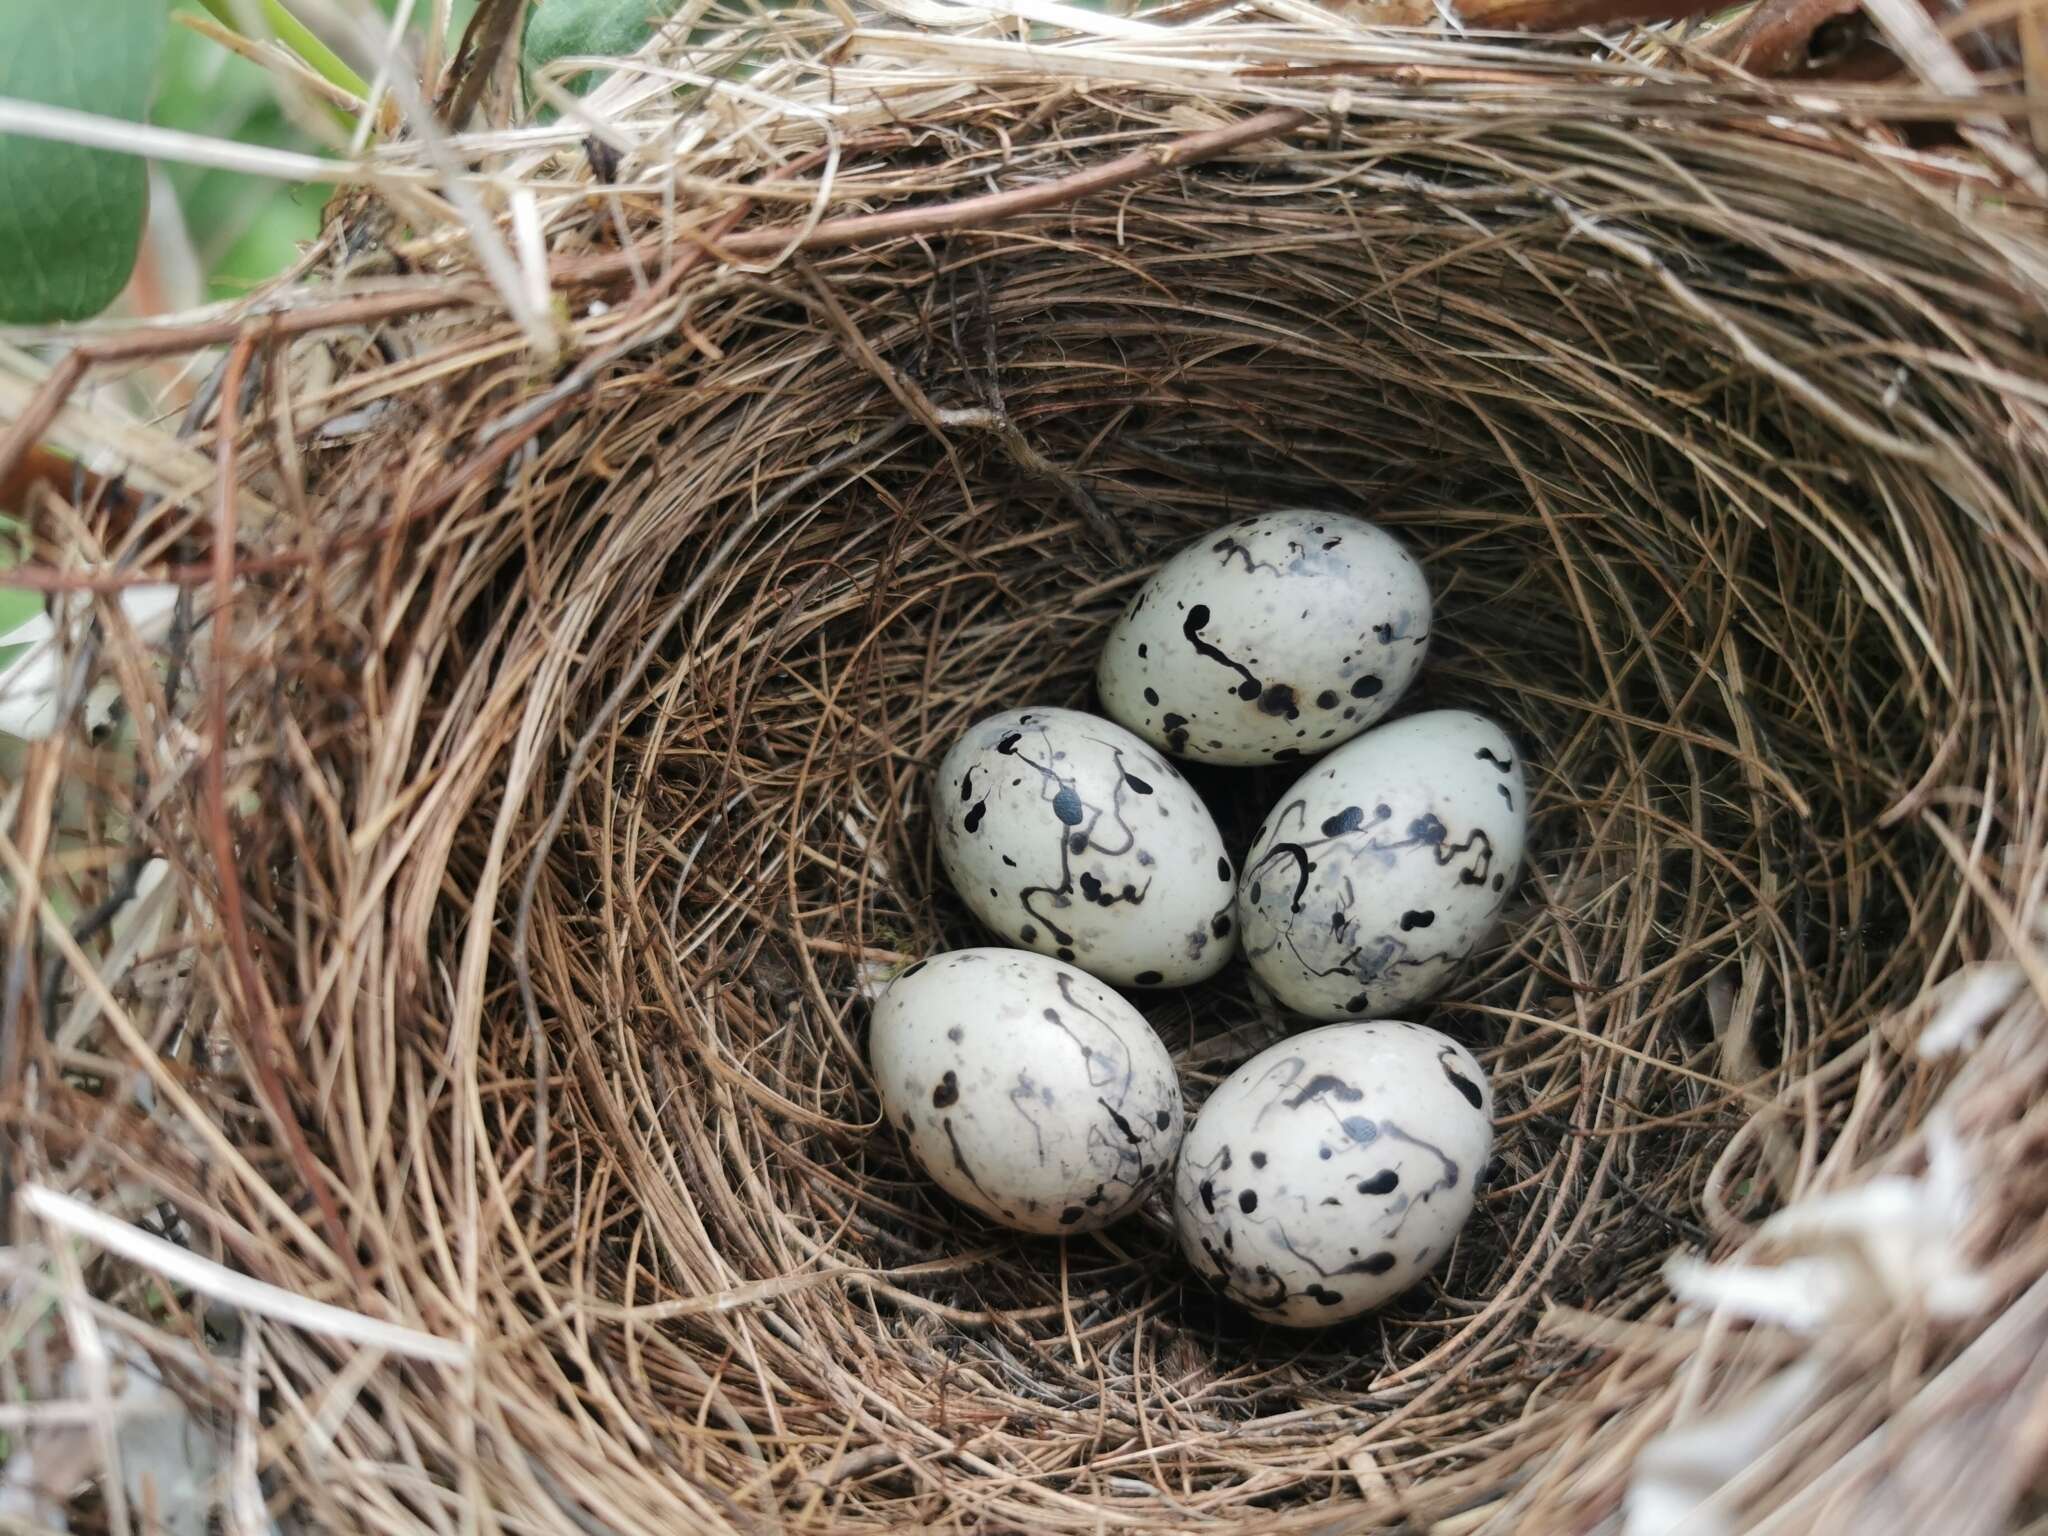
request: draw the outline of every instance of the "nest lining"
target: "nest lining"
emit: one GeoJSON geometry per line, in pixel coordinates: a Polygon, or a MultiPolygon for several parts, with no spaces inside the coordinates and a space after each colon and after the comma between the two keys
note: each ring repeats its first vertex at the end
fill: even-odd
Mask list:
{"type": "MultiPolygon", "coordinates": [[[[285,1036],[304,1149],[263,1121],[247,986],[215,941],[159,1005],[227,1036],[198,1100],[301,1216],[296,1235],[159,1121],[123,1129],[157,1159],[156,1186],[226,1258],[277,1284],[476,1342],[473,1373],[368,1361],[271,1329],[260,1344],[276,1422],[349,1380],[323,1436],[281,1431],[263,1466],[276,1504],[313,1524],[437,1526],[450,1498],[535,1529],[1325,1529],[1586,1530],[1615,1515],[1633,1451],[1686,1405],[1735,1392],[1807,1345],[1680,1314],[1659,1277],[1674,1249],[1737,1250],[1785,1202],[1918,1165],[1937,1099],[1988,1165],[2022,1143],[2043,1053],[2019,1034],[1961,1077],[1917,1059],[1900,1028],[1959,967],[1998,956],[2040,913],[2042,762],[2040,287],[2012,254],[2042,237],[2031,210],[1937,217],[1919,185],[1851,148],[1626,109],[1594,122],[1536,60],[1517,111],[1383,93],[1314,129],[994,223],[898,232],[753,268],[711,259],[747,210],[720,203],[686,261],[655,203],[598,198],[554,227],[580,326],[552,380],[522,370],[512,321],[439,313],[320,343],[339,371],[317,409],[381,412],[355,440],[246,438],[236,473],[281,514],[247,533],[234,675],[237,877],[250,892],[249,961],[285,1036]],[[1103,628],[1151,566],[1205,528],[1275,503],[1349,510],[1394,528],[1425,556],[1439,617],[1416,707],[1469,703],[1509,724],[1532,768],[1531,852],[1500,943],[1419,1017],[1479,1050],[1501,1106],[1498,1166],[1447,1269],[1388,1311],[1315,1335],[1259,1328],[1191,1282],[1157,1221],[1057,1245],[980,1225],[908,1168],[864,1078],[864,999],[892,965],[981,936],[944,887],[926,818],[930,768],[971,718],[1027,702],[1083,706],[1103,628]]],[[[1215,111],[1168,82],[1072,88],[1056,73],[971,87],[920,80],[835,168],[837,206],[1037,184],[1202,126],[1215,111]]],[[[1813,1347],[1829,1389],[1744,1509],[1851,1508],[1886,1531],[1915,1512],[1844,1457],[1968,1347],[1903,1305],[1813,1347]]],[[[1281,1029],[1230,972],[1222,984],[1145,1000],[1195,1100],[1281,1029]]],[[[1982,1193],[1968,1251],[2023,1287],[2041,1204],[2018,1177],[1982,1193]]],[[[1196,769],[1236,855],[1292,773],[1196,769]]],[[[211,914],[202,797],[154,796],[151,823],[211,914]]],[[[53,1116],[35,1134],[89,1168],[122,1161],[53,1116]]],[[[289,360],[247,347],[255,403],[289,360]]],[[[1987,1479],[1968,1508],[2002,1513],[2017,1495],[1987,1479]]],[[[158,1050],[190,1065],[166,1011],[158,1050]]]]}

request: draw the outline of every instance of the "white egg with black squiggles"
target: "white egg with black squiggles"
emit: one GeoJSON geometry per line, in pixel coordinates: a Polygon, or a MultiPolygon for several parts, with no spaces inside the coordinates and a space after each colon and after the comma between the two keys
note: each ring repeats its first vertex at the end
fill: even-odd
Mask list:
{"type": "Polygon", "coordinates": [[[1145,1018],[1117,993],[1072,965],[1017,949],[975,948],[943,953],[912,965],[888,987],[874,1008],[869,1058],[886,1117],[902,1134],[915,1161],[948,1193],[996,1222],[1033,1234],[1080,1233],[1100,1228],[1133,1210],[1170,1172],[1184,1127],[1180,1092],[1171,1057],[1145,1018]]]}
{"type": "Polygon", "coordinates": [[[1077,965],[1117,985],[1180,986],[1213,976],[1234,953],[1234,873],[1216,823],[1194,788],[1151,747],[1113,722],[1075,711],[1037,706],[993,715],[974,724],[942,759],[933,795],[939,854],[953,885],[979,920],[1007,941],[1077,965]]]}
{"type": "Polygon", "coordinates": [[[1332,753],[1297,780],[1260,827],[1240,877],[1237,909],[1245,952],[1256,975],[1284,1006],[1313,1018],[1334,1019],[1378,1016],[1429,996],[1489,937],[1517,874],[1527,831],[1527,793],[1519,751],[1498,725],[1467,710],[1424,712],[1378,728],[1332,753]]]}
{"type": "Polygon", "coordinates": [[[1219,528],[1174,556],[1144,584],[1112,628],[1098,667],[1097,687],[1105,712],[1155,745],[1184,758],[1238,766],[1310,758],[1355,736],[1386,714],[1420,670],[1431,625],[1431,597],[1421,568],[1398,539],[1371,524],[1338,513],[1292,510],[1269,513],[1219,528]]]}
{"type": "Polygon", "coordinates": [[[1490,1156],[1493,1138],[1491,1086],[1471,1053],[1449,1037],[1409,1022],[1340,1023],[1304,1032],[1263,1051],[1230,1076],[1205,1102],[1181,1145],[1173,1196],[1176,1231],[1191,1264],[1223,1293],[1262,1319],[1290,1326],[1320,1326],[1356,1316],[1398,1296],[1442,1262],[1475,1206],[1475,1184],[1490,1156]]]}

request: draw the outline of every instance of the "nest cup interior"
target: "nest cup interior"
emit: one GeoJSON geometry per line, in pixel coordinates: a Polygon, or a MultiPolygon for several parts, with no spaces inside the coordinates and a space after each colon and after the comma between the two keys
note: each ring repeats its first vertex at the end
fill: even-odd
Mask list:
{"type": "MultiPolygon", "coordinates": [[[[1671,1311],[1658,1268],[1673,1249],[1731,1244],[1839,1157],[1861,1168],[1910,1135],[1932,1098],[1875,1024],[1991,945],[1992,921],[1958,872],[1977,809],[1940,785],[2035,782],[2041,638],[2033,614],[2040,467],[1996,381],[2039,371],[1991,244],[1934,218],[1894,173],[1829,160],[1838,193],[1815,196],[1816,150],[1673,119],[1584,132],[1556,103],[1548,112],[1367,116],[966,233],[902,235],[750,269],[707,262],[651,298],[591,281],[630,347],[587,346],[567,387],[529,376],[511,324],[434,316],[395,329],[404,347],[323,341],[383,402],[367,437],[302,443],[307,490],[278,547],[342,552],[252,581],[265,625],[235,695],[263,792],[240,832],[257,968],[308,1052],[305,1125],[368,1278],[400,1315],[478,1344],[473,1372],[353,1365],[334,1433],[278,1441],[292,1496],[332,1528],[405,1524],[440,1482],[534,1530],[1260,1528],[1451,1516],[1506,1493],[1501,1529],[1581,1529],[1612,1511],[1632,1431],[1612,1409],[1675,1387],[1674,1355],[1595,1328],[1671,1311]],[[1530,851],[1494,943],[1414,1016],[1470,1044],[1493,1076],[1499,1153],[1473,1219],[1442,1269],[1386,1310],[1321,1333],[1264,1328],[1201,1287],[1154,1218],[1062,1243],[993,1229],[936,1192],[880,1117],[864,1059],[868,998],[892,969],[941,948],[984,942],[935,860],[931,778],[946,747],[980,714],[1036,703],[1086,707],[1104,629],[1156,563],[1224,522],[1279,505],[1347,511],[1390,527],[1425,561],[1437,608],[1427,667],[1401,711],[1458,703],[1492,714],[1522,745],[1532,793],[1530,851]],[[407,519],[404,494],[467,453],[491,467],[445,513],[407,519]],[[508,458],[490,428],[538,409],[549,426],[508,458]]],[[[1031,95],[954,91],[875,154],[847,145],[836,196],[887,203],[1048,179],[1180,131],[1171,94],[1031,95]]],[[[1281,1030],[1234,967],[1214,984],[1141,996],[1194,1102],[1281,1030]]],[[[1298,769],[1192,771],[1237,856],[1298,769]]],[[[245,1261],[277,1284],[327,1296],[339,1275],[280,1239],[245,1261]]],[[[274,1372],[322,1403],[340,1366],[280,1342],[274,1372]]],[[[262,1165],[315,1221],[319,1207],[280,1154],[262,1165]]],[[[270,1208],[221,1198],[243,1231],[267,1231],[270,1208]]],[[[609,240],[613,216],[596,196],[580,235],[609,240]]]]}
{"type": "MultiPolygon", "coordinates": [[[[967,1517],[1081,1528],[1103,1509],[1170,1522],[1197,1510],[1258,1520],[1330,1498],[1361,1429],[1400,1484],[1445,1486],[1560,1434],[1603,1358],[1539,1326],[1552,1305],[1627,1319],[1650,1304],[1667,1253],[1730,1235],[1785,1196],[1799,1160],[1755,1133],[1755,1111],[1793,1089],[1824,1103],[1847,1074],[1837,1055],[1954,954],[1954,868],[1928,838],[1884,815],[1944,751],[1973,745],[1917,628],[1971,623],[1959,527],[1927,482],[1743,366],[1650,276],[1513,220],[1512,191],[1469,179],[1454,204],[1402,199],[1371,238],[1346,233],[1299,171],[1224,167],[1003,231],[723,282],[699,312],[716,320],[722,397],[658,352],[541,461],[547,515],[502,536],[503,572],[463,617],[465,678],[545,621],[593,648],[602,678],[551,697],[568,776],[517,803],[513,847],[539,856],[523,951],[550,1067],[537,1106],[528,1015],[510,984],[486,1011],[487,1117],[509,1166],[546,1116],[545,1212],[499,1234],[532,1262],[517,1291],[601,1303],[588,1329],[534,1334],[518,1363],[570,1415],[630,1424],[660,1468],[746,1510],[887,1523],[967,1517]],[[1530,854],[1495,944],[1415,1017],[1471,1043],[1494,1076],[1499,1153],[1474,1220],[1438,1275],[1384,1312],[1320,1333],[1261,1328],[1201,1288],[1156,1220],[1061,1244],[990,1228],[920,1178],[879,1113],[864,1063],[866,996],[892,967],[941,948],[985,942],[934,859],[931,773],[956,734],[984,712],[1038,702],[1089,708],[1104,628],[1157,561],[1224,521],[1281,504],[1349,511],[1391,527],[1424,558],[1438,609],[1427,669],[1402,710],[1465,703],[1498,717],[1525,747],[1534,795],[1530,854]]],[[[1253,1003],[1239,965],[1212,984],[1140,999],[1179,1062],[1192,1103],[1282,1027],[1253,1003]]],[[[1192,770],[1236,853],[1298,770],[1192,770]]],[[[1670,229],[1702,274],[1755,285],[1755,249],[1710,249],[1670,229]]],[[[478,874],[501,808],[484,793],[455,857],[478,874]]],[[[1788,332],[1849,323],[1822,307],[1761,317],[1788,332]]]]}

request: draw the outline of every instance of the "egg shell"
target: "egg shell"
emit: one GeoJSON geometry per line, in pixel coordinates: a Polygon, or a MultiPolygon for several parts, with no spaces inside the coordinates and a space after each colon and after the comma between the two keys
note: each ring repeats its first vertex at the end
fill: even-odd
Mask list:
{"type": "Polygon", "coordinates": [[[1205,1102],[1183,1141],[1175,1176],[1174,1215],[1178,1237],[1194,1268],[1259,1318],[1291,1326],[1318,1326],[1354,1317],[1401,1294],[1444,1258],[1475,1205],[1475,1182],[1488,1161],[1493,1140],[1491,1086],[1471,1053],[1449,1037],[1410,1022],[1341,1023],[1310,1030],[1263,1051],[1230,1076],[1205,1102]]]}
{"type": "Polygon", "coordinates": [[[1295,782],[1258,830],[1241,875],[1237,908],[1245,952],[1256,975],[1282,1004],[1313,1019],[1378,1016],[1432,995],[1490,935],[1523,856],[1528,801],[1519,752],[1499,726],[1471,711],[1439,709],[1385,725],[1329,755],[1295,782]]]}
{"type": "Polygon", "coordinates": [[[933,796],[940,857],[952,884],[980,921],[1008,942],[1068,961],[1118,985],[1179,986],[1213,976],[1235,952],[1235,874],[1214,819],[1191,784],[1152,748],[1110,720],[1066,709],[1036,707],[999,713],[971,726],[941,761],[933,796]]]}
{"type": "Polygon", "coordinates": [[[942,953],[912,965],[889,986],[875,1006],[869,1058],[886,1117],[901,1131],[916,1162],[948,1193],[996,1222],[1033,1234],[1076,1233],[1099,1229],[1134,1209],[1169,1174],[1184,1128],[1181,1093],[1170,1055],[1146,1019],[1119,994],[1071,965],[1017,949],[975,948],[942,953]]]}
{"type": "Polygon", "coordinates": [[[1112,628],[1097,669],[1098,692],[1105,712],[1155,745],[1187,759],[1238,765],[1304,760],[1350,739],[1384,716],[1412,683],[1422,664],[1431,623],[1431,599],[1422,569],[1399,540],[1374,525],[1340,514],[1293,510],[1266,514],[1220,528],[1177,554],[1147,581],[1112,628]]]}

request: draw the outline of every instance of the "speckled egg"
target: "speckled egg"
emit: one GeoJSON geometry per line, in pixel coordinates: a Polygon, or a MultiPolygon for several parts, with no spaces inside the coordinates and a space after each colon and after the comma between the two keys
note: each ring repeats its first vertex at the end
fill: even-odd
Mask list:
{"type": "Polygon", "coordinates": [[[1193,787],[1152,748],[1112,721],[1066,709],[1038,707],[993,715],[970,728],[944,758],[936,780],[934,810],[941,860],[956,889],[981,922],[1007,941],[1072,963],[1118,985],[1177,986],[1208,978],[1234,953],[1234,872],[1215,822],[1193,787]]]}
{"type": "Polygon", "coordinates": [[[1242,765],[1309,758],[1352,738],[1385,715],[1417,676],[1432,623],[1430,594],[1420,566],[1395,537],[1354,517],[1310,511],[1280,511],[1223,527],[1174,556],[1145,584],[1113,627],[1098,667],[1098,690],[1105,712],[1155,745],[1187,759],[1242,765]]]}
{"type": "Polygon", "coordinates": [[[1527,796],[1519,754],[1500,727],[1469,711],[1439,709],[1382,726],[1331,754],[1297,780],[1259,829],[1240,878],[1238,909],[1245,951],[1257,976],[1283,1005],[1315,1019],[1376,1016],[1429,996],[1490,935],[1522,857],[1527,823],[1527,796]]]}
{"type": "Polygon", "coordinates": [[[1291,1326],[1331,1324],[1379,1306],[1410,1287],[1444,1258],[1475,1205],[1475,1183],[1491,1154],[1492,1102],[1487,1078],[1468,1050],[1448,1037],[1410,1022],[1342,1023],[1310,1030],[1263,1051],[1230,1076],[1203,1105],[1181,1146],[1173,1197],[1177,1234],[1192,1265],[1228,1295],[1261,1318],[1291,1326]]]}
{"type": "Polygon", "coordinates": [[[902,1132],[913,1157],[945,1191],[996,1222],[1034,1234],[1075,1233],[1101,1228],[1134,1209],[1169,1172],[1184,1129],[1180,1091],[1169,1053],[1146,1019],[1118,994],[1072,965],[1017,949],[975,948],[943,953],[912,965],[891,984],[874,1008],[869,1058],[887,1119],[902,1132]]]}

